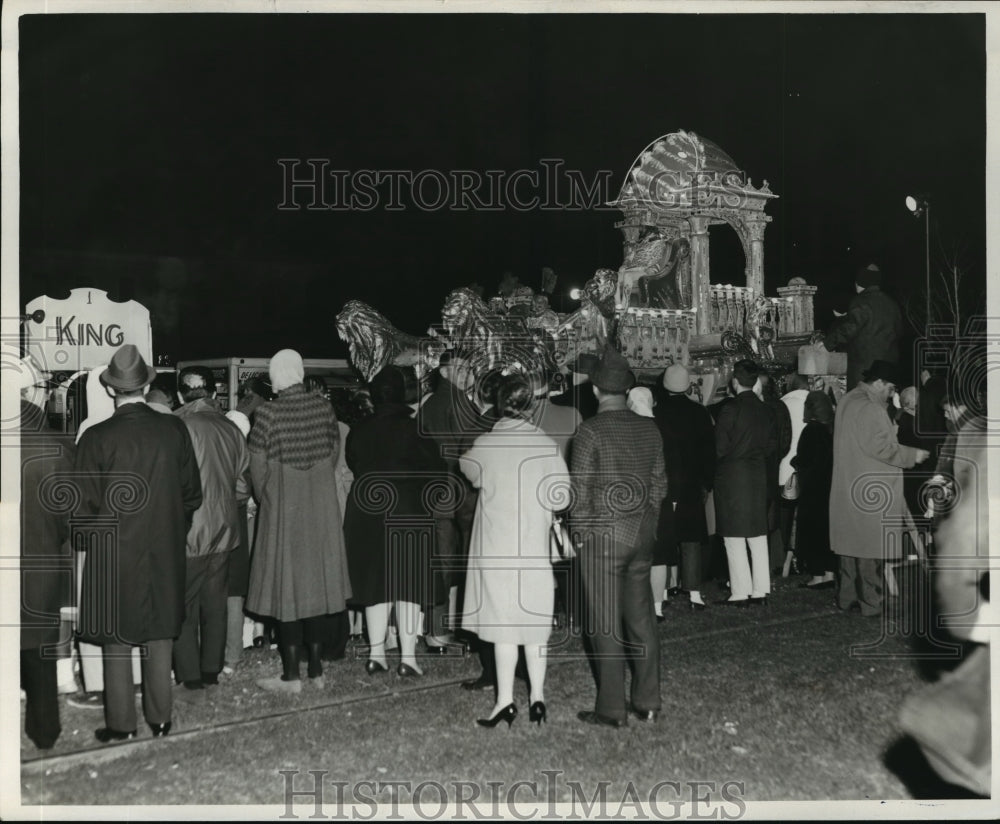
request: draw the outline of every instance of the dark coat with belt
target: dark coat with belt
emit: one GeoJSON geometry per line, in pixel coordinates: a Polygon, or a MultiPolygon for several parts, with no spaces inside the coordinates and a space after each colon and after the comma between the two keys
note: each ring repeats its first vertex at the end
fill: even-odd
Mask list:
{"type": "Polygon", "coordinates": [[[355,478],[347,503],[344,525],[345,542],[354,603],[370,605],[400,600],[425,605],[430,603],[430,538],[434,535],[430,495],[436,487],[443,492],[447,473],[435,442],[418,434],[417,424],[408,405],[388,403],[377,406],[374,416],[353,425],[346,442],[346,461],[355,478]],[[430,533],[421,532],[421,523],[430,524],[430,533]],[[379,488],[392,491],[389,495],[379,494],[379,488]]]}
{"type": "Polygon", "coordinates": [[[878,359],[899,363],[899,346],[904,331],[901,311],[896,301],[881,291],[880,286],[872,286],[855,295],[849,305],[847,314],[829,333],[823,341],[827,349],[845,348],[848,362],[846,385],[848,392],[860,382],[863,373],[878,359]]]}
{"type": "Polygon", "coordinates": [[[711,415],[705,407],[684,395],[658,392],[653,412],[664,444],[664,454],[668,483],[668,494],[663,505],[659,536],[671,536],[675,542],[700,542],[708,538],[705,511],[705,495],[713,488],[715,468],[715,452],[714,427],[711,415]]]}
{"type": "Polygon", "coordinates": [[[73,603],[73,566],[69,541],[69,514],[73,502],[71,473],[73,468],[74,445],[72,437],[61,435],[50,429],[43,409],[22,400],[20,441],[21,459],[21,499],[20,522],[21,550],[21,649],[34,649],[59,642],[60,609],[73,603]]]}
{"type": "Polygon", "coordinates": [[[768,531],[768,506],[767,461],[777,451],[777,428],[771,410],[750,390],[741,392],[719,410],[715,432],[716,456],[716,470],[714,484],[717,534],[726,537],[750,537],[766,535],[768,531]]]}
{"type": "Polygon", "coordinates": [[[87,548],[80,612],[80,636],[93,643],[140,643],[177,637],[184,618],[186,536],[194,511],[203,503],[198,466],[188,430],[179,418],[152,410],[143,403],[128,403],[117,408],[112,417],[88,429],[78,443],[76,461],[81,496],[75,538],[87,548]]]}

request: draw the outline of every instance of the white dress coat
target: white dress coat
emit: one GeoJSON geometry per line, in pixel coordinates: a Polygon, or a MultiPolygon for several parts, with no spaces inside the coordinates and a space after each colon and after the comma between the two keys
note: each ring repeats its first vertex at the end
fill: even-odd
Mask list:
{"type": "Polygon", "coordinates": [[[459,466],[472,485],[480,490],[472,533],[461,626],[491,643],[546,644],[551,632],[554,603],[554,581],[549,552],[549,533],[553,510],[563,509],[568,502],[569,472],[556,442],[534,425],[519,418],[503,418],[490,431],[478,437],[471,448],[460,458],[459,466]]]}

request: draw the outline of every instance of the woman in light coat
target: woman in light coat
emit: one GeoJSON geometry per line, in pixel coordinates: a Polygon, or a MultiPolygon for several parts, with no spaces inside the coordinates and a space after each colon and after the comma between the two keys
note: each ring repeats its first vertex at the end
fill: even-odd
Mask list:
{"type": "Polygon", "coordinates": [[[529,719],[540,724],[545,719],[544,682],[546,667],[544,648],[551,632],[554,602],[554,582],[549,551],[549,536],[553,510],[564,507],[558,488],[568,488],[568,470],[555,442],[527,420],[533,399],[530,382],[520,376],[507,376],[497,391],[497,408],[502,417],[490,432],[480,435],[460,460],[460,467],[473,486],[480,490],[472,533],[463,614],[463,627],[495,646],[497,681],[496,703],[488,719],[479,719],[480,726],[493,727],[501,720],[510,725],[516,716],[513,688],[519,645],[523,645],[530,684],[529,719]]]}

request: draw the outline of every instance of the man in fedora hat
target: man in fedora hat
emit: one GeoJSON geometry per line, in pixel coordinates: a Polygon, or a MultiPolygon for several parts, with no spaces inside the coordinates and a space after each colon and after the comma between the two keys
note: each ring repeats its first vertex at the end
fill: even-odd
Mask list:
{"type": "Polygon", "coordinates": [[[597,416],[582,422],[572,444],[571,475],[573,489],[571,515],[572,531],[580,546],[578,556],[586,606],[585,630],[594,654],[598,686],[595,709],[578,713],[578,718],[586,723],[615,727],[626,726],[629,709],[641,721],[655,721],[660,709],[659,650],[650,584],[652,552],[661,503],[667,492],[662,439],[654,421],[628,410],[625,395],[635,382],[626,360],[609,345],[590,375],[598,405],[597,416]],[[634,664],[630,708],[625,699],[626,639],[634,664]]]}
{"type": "Polygon", "coordinates": [[[882,604],[882,563],[901,552],[902,540],[886,541],[887,528],[904,529],[905,501],[902,470],[923,462],[930,456],[927,450],[900,445],[886,406],[900,380],[897,364],[876,359],[864,372],[862,382],[844,395],[837,407],[834,424],[833,475],[830,499],[830,541],[833,552],[840,556],[840,579],[837,605],[844,611],[858,605],[863,616],[880,616],[882,604]]]}
{"type": "Polygon", "coordinates": [[[850,392],[858,383],[863,372],[873,361],[881,359],[892,362],[899,361],[899,344],[903,334],[903,324],[901,311],[896,301],[881,291],[882,274],[877,264],[870,264],[856,272],[855,285],[856,294],[849,304],[846,317],[840,318],[818,346],[830,350],[840,347],[846,348],[848,364],[846,388],[850,392]]]}
{"type": "Polygon", "coordinates": [[[131,660],[132,647],[142,647],[143,711],[154,737],[170,733],[172,701],[170,674],[173,639],[179,635],[184,617],[186,535],[194,512],[202,504],[202,490],[196,458],[187,428],[179,418],[152,411],[144,401],[144,389],[157,377],[134,345],[126,344],[117,351],[100,379],[115,403],[114,415],[88,429],[79,442],[75,467],[80,476],[80,517],[94,516],[95,526],[89,527],[80,615],[81,640],[103,646],[106,726],[94,732],[99,741],[126,740],[137,735],[131,660]]]}

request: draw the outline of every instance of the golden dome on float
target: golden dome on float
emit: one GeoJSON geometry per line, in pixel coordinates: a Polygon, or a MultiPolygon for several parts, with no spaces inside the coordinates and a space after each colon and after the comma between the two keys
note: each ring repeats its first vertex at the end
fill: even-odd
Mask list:
{"type": "Polygon", "coordinates": [[[728,154],[715,143],[692,132],[678,131],[661,136],[646,146],[633,163],[618,197],[608,205],[617,206],[636,201],[668,208],[688,205],[690,189],[708,186],[742,189],[746,183],[745,175],[728,154]]]}

